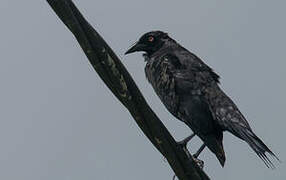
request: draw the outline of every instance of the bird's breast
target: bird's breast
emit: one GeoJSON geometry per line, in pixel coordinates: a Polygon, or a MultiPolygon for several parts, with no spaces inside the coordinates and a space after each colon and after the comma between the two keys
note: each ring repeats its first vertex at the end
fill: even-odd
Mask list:
{"type": "Polygon", "coordinates": [[[170,66],[166,60],[167,59],[162,58],[160,59],[150,59],[147,63],[145,69],[145,71],[146,77],[163,103],[166,107],[171,113],[175,113],[177,111],[178,103],[178,98],[175,92],[175,80],[172,75],[170,68],[170,66]]]}

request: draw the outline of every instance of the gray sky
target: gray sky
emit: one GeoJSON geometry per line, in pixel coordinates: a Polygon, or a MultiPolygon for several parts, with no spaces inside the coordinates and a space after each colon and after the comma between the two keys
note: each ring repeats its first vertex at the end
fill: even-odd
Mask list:
{"type": "MultiPolygon", "coordinates": [[[[90,180],[135,179],[139,180],[152,179],[172,179],[173,173],[168,164],[146,138],[128,113],[105,86],[91,66],[72,35],[57,17],[45,1],[22,1],[0,0],[0,11],[1,30],[0,37],[0,80],[1,84],[0,99],[0,124],[0,179],[7,180],[90,180]]],[[[107,0],[103,1],[75,1],[85,16],[107,41],[123,61],[152,107],[178,141],[192,132],[167,112],[146,80],[143,69],[145,64],[140,53],[127,56],[123,55],[127,48],[145,32],[159,29],[167,32],[180,43],[200,57],[221,75],[222,87],[235,102],[246,117],[256,133],[279,157],[285,163],[279,164],[276,170],[268,170],[246,143],[225,132],[224,144],[227,157],[225,168],[221,168],[216,158],[206,149],[200,156],[205,162],[205,170],[212,179],[229,179],[233,180],[250,179],[285,179],[286,175],[285,154],[286,150],[285,137],[285,118],[284,114],[286,105],[285,61],[286,1],[281,0],[271,1],[263,0],[225,1],[158,1],[150,0],[138,1],[130,0],[116,1],[107,0]]],[[[199,147],[200,142],[197,138],[188,146],[193,152],[199,147]]]]}

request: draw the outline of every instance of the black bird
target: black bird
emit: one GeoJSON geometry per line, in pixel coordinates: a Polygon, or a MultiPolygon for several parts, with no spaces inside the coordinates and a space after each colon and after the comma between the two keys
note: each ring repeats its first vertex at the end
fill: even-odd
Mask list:
{"type": "Polygon", "coordinates": [[[263,161],[267,167],[275,167],[266,155],[266,152],[278,159],[272,151],[263,143],[261,139],[256,136],[245,118],[234,103],[219,87],[219,76],[207,65],[198,57],[177,43],[176,41],[169,37],[167,33],[160,31],[152,31],[143,35],[136,44],[129,49],[125,54],[141,51],[146,53],[142,55],[147,63],[145,69],[146,77],[165,106],[175,117],[182,121],[191,128],[194,134],[184,140],[185,144],[196,134],[204,143],[196,155],[197,156],[203,149],[206,146],[215,154],[222,166],[224,166],[225,160],[225,154],[222,142],[223,138],[223,131],[228,131],[237,137],[247,142],[254,151],[263,161]]]}

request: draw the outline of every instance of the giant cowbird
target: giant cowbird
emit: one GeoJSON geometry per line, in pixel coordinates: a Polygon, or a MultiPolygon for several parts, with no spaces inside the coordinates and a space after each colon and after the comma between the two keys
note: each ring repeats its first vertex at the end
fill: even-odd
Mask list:
{"type": "MultiPolygon", "coordinates": [[[[254,151],[263,161],[269,167],[274,167],[272,163],[266,155],[266,152],[278,159],[275,155],[252,130],[248,122],[231,99],[223,92],[219,86],[219,76],[197,56],[186,49],[169,37],[167,33],[160,31],[152,31],[143,35],[136,44],[131,47],[125,54],[141,51],[145,52],[144,57],[146,62],[145,73],[148,80],[163,103],[170,113],[183,122],[192,129],[193,133],[199,137],[204,143],[196,155],[197,156],[203,149],[205,145],[215,154],[222,166],[224,166],[225,160],[225,154],[222,142],[223,138],[223,131],[228,131],[237,137],[247,142],[254,151]]],[[[184,143],[190,140],[193,136],[185,139],[184,143]]]]}

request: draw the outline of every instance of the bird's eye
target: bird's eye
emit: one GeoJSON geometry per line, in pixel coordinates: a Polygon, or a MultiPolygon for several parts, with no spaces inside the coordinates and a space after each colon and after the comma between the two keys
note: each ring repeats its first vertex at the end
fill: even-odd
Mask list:
{"type": "Polygon", "coordinates": [[[153,36],[149,36],[148,39],[149,42],[153,42],[154,41],[154,37],[153,36]]]}

